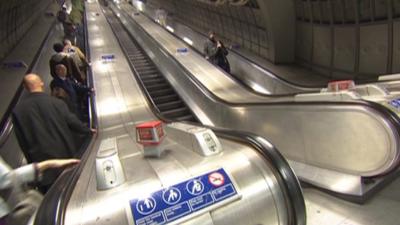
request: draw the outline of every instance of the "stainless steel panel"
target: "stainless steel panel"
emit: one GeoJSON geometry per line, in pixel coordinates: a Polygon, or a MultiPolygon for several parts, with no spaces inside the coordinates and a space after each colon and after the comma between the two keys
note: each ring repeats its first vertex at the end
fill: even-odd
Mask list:
{"type": "Polygon", "coordinates": [[[349,27],[334,27],[334,41],[335,45],[333,49],[334,51],[334,68],[335,68],[351,72],[355,70],[355,57],[356,37],[355,28],[349,27]]]}
{"type": "Polygon", "coordinates": [[[359,71],[363,73],[372,74],[385,74],[387,68],[388,50],[388,25],[367,25],[360,27],[360,60],[359,71]]]}
{"type": "Polygon", "coordinates": [[[326,26],[320,26],[314,25],[313,28],[313,63],[324,66],[330,67],[331,57],[332,46],[331,45],[331,37],[332,39],[331,32],[331,28],[326,26]]]}

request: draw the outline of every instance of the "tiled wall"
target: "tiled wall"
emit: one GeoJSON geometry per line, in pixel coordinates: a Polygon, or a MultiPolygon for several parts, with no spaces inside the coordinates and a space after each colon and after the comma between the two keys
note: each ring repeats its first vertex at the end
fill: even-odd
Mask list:
{"type": "Polygon", "coordinates": [[[227,5],[217,6],[203,3],[199,1],[187,0],[148,0],[147,4],[154,8],[162,7],[179,22],[184,24],[199,32],[206,34],[211,30],[215,31],[220,38],[224,39],[226,43],[252,52],[260,56],[268,59],[268,52],[269,48],[268,43],[268,33],[260,10],[256,1],[249,1],[247,5],[243,6],[234,6],[226,4],[227,5]]]}
{"type": "Polygon", "coordinates": [[[400,73],[400,51],[399,47],[400,41],[399,27],[400,21],[400,0],[296,0],[297,35],[296,52],[297,62],[311,69],[335,78],[350,78],[355,77],[359,79],[368,79],[380,74],[400,73]]]}
{"type": "Polygon", "coordinates": [[[52,0],[2,0],[0,3],[0,62],[7,54],[18,42],[29,29],[33,24],[41,13],[44,13],[44,10],[51,1],[52,0]]]}

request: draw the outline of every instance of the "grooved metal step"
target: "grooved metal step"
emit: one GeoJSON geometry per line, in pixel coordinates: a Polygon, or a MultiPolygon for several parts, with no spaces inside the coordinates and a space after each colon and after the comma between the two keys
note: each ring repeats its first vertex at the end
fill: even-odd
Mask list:
{"type": "Polygon", "coordinates": [[[161,114],[166,117],[168,118],[172,117],[173,118],[179,117],[186,116],[191,113],[187,107],[181,107],[183,108],[170,109],[172,110],[165,111],[161,111],[161,114]]]}
{"type": "Polygon", "coordinates": [[[159,110],[162,112],[170,110],[177,108],[184,107],[184,103],[180,100],[176,100],[178,101],[173,101],[165,103],[159,104],[157,105],[159,110]]]}
{"type": "Polygon", "coordinates": [[[153,98],[154,103],[157,105],[167,103],[173,101],[181,100],[180,99],[178,95],[174,93],[174,94],[162,96],[156,97],[153,98]]]}
{"type": "Polygon", "coordinates": [[[137,73],[138,77],[142,82],[147,92],[157,108],[164,117],[181,121],[197,121],[197,120],[190,110],[175,91],[146,54],[131,36],[125,30],[117,17],[108,10],[109,16],[106,17],[126,56],[130,64],[137,73]]]}
{"type": "Polygon", "coordinates": [[[151,91],[163,89],[168,88],[171,86],[167,83],[163,83],[161,84],[148,85],[148,87],[146,84],[146,89],[151,92],[151,91]]]}
{"type": "Polygon", "coordinates": [[[165,79],[161,76],[158,74],[152,74],[145,76],[141,76],[141,80],[147,85],[151,85],[155,83],[165,83],[165,79]]]}

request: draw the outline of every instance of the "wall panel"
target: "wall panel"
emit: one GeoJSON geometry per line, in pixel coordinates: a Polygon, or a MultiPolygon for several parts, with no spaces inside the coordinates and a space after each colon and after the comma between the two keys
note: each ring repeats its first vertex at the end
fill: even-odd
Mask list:
{"type": "Polygon", "coordinates": [[[394,2],[394,13],[396,17],[400,17],[400,0],[393,0],[394,2]]]}
{"type": "Polygon", "coordinates": [[[297,25],[296,52],[296,57],[297,57],[303,60],[310,61],[311,61],[312,51],[312,43],[313,45],[312,38],[312,27],[310,24],[306,23],[299,22],[297,25]]]}
{"type": "Polygon", "coordinates": [[[329,67],[330,65],[332,48],[331,47],[331,30],[329,27],[321,26],[314,26],[313,31],[313,63],[320,65],[329,67]]]}
{"type": "Polygon", "coordinates": [[[375,19],[378,20],[382,20],[387,19],[388,15],[387,11],[387,7],[390,1],[384,0],[375,0],[375,19]]]}
{"type": "Polygon", "coordinates": [[[386,73],[387,69],[388,49],[388,25],[382,24],[384,25],[377,25],[361,26],[360,31],[360,62],[359,71],[360,73],[375,74],[382,74],[386,73]]]}
{"type": "Polygon", "coordinates": [[[394,25],[394,36],[393,41],[394,39],[393,52],[393,70],[392,68],[393,73],[400,73],[400,22],[395,22],[394,25]]]}
{"type": "Polygon", "coordinates": [[[355,65],[356,38],[355,28],[351,27],[336,27],[334,30],[334,44],[335,42],[334,51],[334,60],[333,67],[342,70],[351,72],[354,71],[355,65]]]}

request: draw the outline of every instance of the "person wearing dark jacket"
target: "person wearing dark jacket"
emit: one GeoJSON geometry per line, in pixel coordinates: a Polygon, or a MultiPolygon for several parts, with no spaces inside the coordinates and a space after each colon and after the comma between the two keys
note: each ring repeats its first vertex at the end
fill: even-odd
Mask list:
{"type": "Polygon", "coordinates": [[[59,64],[63,64],[67,69],[67,75],[72,78],[77,80],[79,82],[84,82],[85,76],[85,75],[81,73],[79,67],[73,59],[74,58],[70,57],[68,53],[64,52],[64,45],[60,43],[53,44],[53,48],[56,53],[52,56],[49,62],[50,69],[50,73],[53,78],[57,76],[55,70],[55,66],[59,64]]]}
{"type": "Polygon", "coordinates": [[[72,112],[80,118],[82,119],[82,112],[81,103],[82,96],[86,96],[92,92],[92,89],[84,85],[80,84],[74,80],[67,76],[67,68],[63,64],[59,64],[55,66],[55,71],[57,76],[51,81],[50,85],[52,96],[62,99],[66,103],[70,110],[72,112]]]}
{"type": "MultiPolygon", "coordinates": [[[[78,155],[77,149],[80,149],[75,139],[74,133],[89,135],[91,132],[95,132],[84,125],[74,114],[70,112],[67,106],[63,101],[45,94],[43,88],[44,84],[38,75],[34,74],[29,74],[24,77],[23,84],[29,93],[26,98],[21,101],[15,108],[12,115],[15,133],[19,144],[26,158],[29,163],[35,162],[39,162],[50,159],[59,158],[72,158],[78,155]]],[[[59,174],[53,176],[43,183],[46,185],[44,192],[59,174]]]]}
{"type": "Polygon", "coordinates": [[[228,50],[227,50],[222,42],[223,41],[217,41],[217,51],[215,57],[216,64],[221,68],[228,73],[230,73],[230,65],[228,60],[226,56],[228,55],[228,50]]]}
{"type": "Polygon", "coordinates": [[[216,64],[216,56],[215,58],[217,51],[217,42],[215,38],[215,33],[212,31],[209,32],[209,36],[208,38],[204,44],[203,51],[204,54],[206,59],[210,61],[211,63],[216,64]]]}
{"type": "Polygon", "coordinates": [[[29,74],[24,77],[24,86],[29,92],[28,96],[17,105],[13,112],[13,121],[17,138],[22,150],[23,150],[28,162],[38,162],[49,159],[58,158],[69,158],[74,157],[79,146],[76,146],[73,136],[74,132],[85,134],[90,134],[91,130],[87,127],[73,114],[69,111],[65,103],[44,93],[43,87],[43,83],[38,75],[34,74],[29,74]]]}

